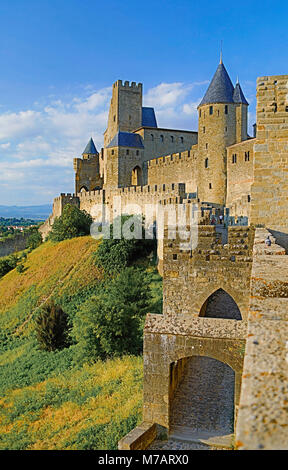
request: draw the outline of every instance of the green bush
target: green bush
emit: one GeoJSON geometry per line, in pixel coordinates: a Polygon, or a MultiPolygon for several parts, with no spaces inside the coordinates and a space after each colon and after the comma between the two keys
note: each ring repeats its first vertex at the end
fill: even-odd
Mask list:
{"type": "Polygon", "coordinates": [[[20,272],[20,274],[24,272],[25,268],[23,264],[21,263],[19,264],[18,264],[16,269],[19,274],[20,272]]]}
{"type": "Polygon", "coordinates": [[[135,217],[140,227],[140,232],[143,239],[123,239],[123,226],[128,222],[131,216],[123,216],[120,218],[116,218],[114,224],[121,223],[121,232],[122,238],[118,239],[113,239],[113,225],[110,226],[110,239],[103,239],[95,255],[96,264],[103,267],[106,273],[111,275],[119,272],[129,266],[138,258],[146,256],[151,253],[151,251],[155,252],[157,248],[156,240],[152,239],[145,239],[144,224],[140,217],[135,217]]]}
{"type": "Polygon", "coordinates": [[[39,314],[35,319],[36,325],[36,331],[37,339],[41,349],[48,351],[53,351],[61,349],[69,345],[68,336],[69,327],[68,324],[68,318],[65,312],[58,306],[52,301],[43,306],[39,314]]]}
{"type": "Polygon", "coordinates": [[[86,301],[75,316],[72,334],[78,343],[76,350],[78,354],[77,360],[92,362],[100,358],[104,358],[126,354],[139,354],[142,349],[142,339],[141,320],[145,313],[151,296],[145,273],[139,269],[129,267],[124,270],[95,296],[86,301]]]}
{"type": "Polygon", "coordinates": [[[55,219],[52,229],[48,238],[53,241],[58,242],[63,240],[86,235],[90,233],[90,227],[92,223],[92,217],[87,213],[70,204],[64,206],[62,215],[55,219]]]}
{"type": "Polygon", "coordinates": [[[7,257],[5,257],[0,259],[0,278],[2,277],[10,271],[14,269],[17,265],[18,259],[16,255],[11,255],[7,257]]]}

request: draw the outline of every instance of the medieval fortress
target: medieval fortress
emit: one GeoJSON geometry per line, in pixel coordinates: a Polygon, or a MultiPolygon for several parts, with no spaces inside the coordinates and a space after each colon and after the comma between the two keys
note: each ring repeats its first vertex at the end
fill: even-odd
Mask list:
{"type": "Polygon", "coordinates": [[[198,107],[198,132],[158,128],[154,108],[142,107],[142,84],[117,81],[113,86],[107,129],[104,134],[104,148],[98,152],[91,138],[81,157],[74,159],[75,179],[75,194],[62,194],[54,200],[53,213],[42,227],[43,237],[48,233],[56,217],[60,216],[65,204],[70,203],[92,214],[94,206],[102,204],[114,214],[113,199],[119,196],[124,204],[175,206],[182,204],[186,207],[195,203],[199,209],[198,244],[189,250],[182,250],[178,235],[172,240],[165,236],[159,254],[159,267],[163,275],[163,315],[148,314],[144,331],[144,394],[143,423],[120,440],[119,449],[163,448],[163,442],[171,449],[177,443],[199,442],[208,446],[231,447],[232,443],[238,449],[288,449],[288,257],[288,76],[265,76],[257,79],[257,117],[252,138],[247,133],[248,103],[238,81],[234,87],[221,60],[206,93],[198,107]],[[166,441],[158,440],[159,433],[167,434],[166,441]],[[264,241],[269,234],[272,243],[269,247],[264,241]]]}

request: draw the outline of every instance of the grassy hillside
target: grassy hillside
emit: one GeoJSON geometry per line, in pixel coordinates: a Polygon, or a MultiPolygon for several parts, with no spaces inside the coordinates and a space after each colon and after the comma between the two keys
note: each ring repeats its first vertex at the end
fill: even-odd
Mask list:
{"type": "MultiPolygon", "coordinates": [[[[142,357],[127,356],[83,366],[76,363],[73,355],[74,345],[60,351],[48,352],[39,349],[34,330],[34,319],[42,305],[49,299],[54,298],[60,303],[71,318],[80,306],[91,294],[103,276],[101,271],[95,267],[93,256],[99,243],[88,236],[64,241],[54,245],[50,242],[45,243],[29,254],[25,264],[25,271],[21,274],[14,270],[5,275],[0,281],[0,424],[0,449],[116,449],[118,439],[135,426],[141,419],[142,395],[142,357]]],[[[159,304],[161,295],[161,279],[153,267],[148,267],[155,304],[159,304]]]]}

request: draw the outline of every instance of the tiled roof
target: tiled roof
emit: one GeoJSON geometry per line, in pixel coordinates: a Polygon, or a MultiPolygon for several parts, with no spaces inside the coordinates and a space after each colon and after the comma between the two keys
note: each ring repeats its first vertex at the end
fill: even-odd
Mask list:
{"type": "Polygon", "coordinates": [[[137,134],[119,131],[113,138],[107,147],[107,148],[116,147],[127,147],[144,148],[143,142],[141,136],[137,134]]]}
{"type": "Polygon", "coordinates": [[[82,155],[86,154],[90,154],[93,155],[98,154],[98,153],[93,140],[91,137],[90,139],[82,154],[82,155]]]}
{"type": "Polygon", "coordinates": [[[157,124],[154,108],[148,107],[142,107],[142,126],[145,127],[153,127],[157,128],[157,124]]]}
{"type": "Polygon", "coordinates": [[[208,88],[199,106],[206,104],[219,103],[233,103],[233,99],[234,87],[223,63],[221,62],[218,66],[216,71],[208,88]]]}

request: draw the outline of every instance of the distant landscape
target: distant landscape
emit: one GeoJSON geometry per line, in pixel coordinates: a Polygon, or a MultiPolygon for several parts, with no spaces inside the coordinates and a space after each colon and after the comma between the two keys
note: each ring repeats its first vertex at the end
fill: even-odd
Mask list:
{"type": "Polygon", "coordinates": [[[21,218],[39,220],[45,220],[49,215],[52,211],[52,204],[43,204],[45,205],[25,206],[12,206],[0,205],[0,217],[11,218],[13,217],[17,218],[21,218]]]}

